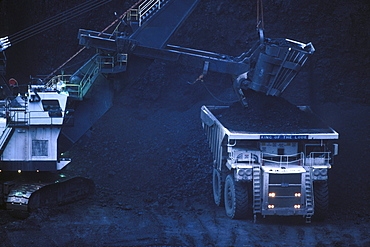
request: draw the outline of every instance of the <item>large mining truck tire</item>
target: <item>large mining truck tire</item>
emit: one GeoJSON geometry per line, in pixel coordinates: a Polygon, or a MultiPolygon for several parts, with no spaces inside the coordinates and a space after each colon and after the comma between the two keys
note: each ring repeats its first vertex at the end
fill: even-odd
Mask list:
{"type": "Polygon", "coordinates": [[[213,191],[214,201],[217,206],[224,206],[224,195],[222,178],[220,173],[215,167],[213,170],[213,191]]]}
{"type": "Polygon", "coordinates": [[[225,209],[227,216],[233,219],[242,219],[247,217],[248,209],[248,188],[246,182],[239,182],[235,181],[233,175],[229,174],[226,178],[224,191],[225,203],[225,209]]]}
{"type": "Polygon", "coordinates": [[[329,181],[326,180],[322,181],[315,181],[313,185],[314,189],[314,219],[319,220],[324,220],[328,212],[329,204],[329,197],[328,182],[329,181]]]}

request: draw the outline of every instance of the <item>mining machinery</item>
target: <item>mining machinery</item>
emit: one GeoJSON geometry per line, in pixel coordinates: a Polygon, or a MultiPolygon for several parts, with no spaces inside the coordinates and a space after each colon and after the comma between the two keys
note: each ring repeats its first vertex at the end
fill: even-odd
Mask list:
{"type": "MultiPolygon", "coordinates": [[[[120,90],[122,82],[133,82],[138,76],[138,71],[143,71],[155,59],[165,60],[199,68],[203,78],[209,70],[229,74],[235,77],[233,85],[237,96],[244,107],[248,107],[245,91],[252,90],[273,96],[280,96],[304,65],[308,58],[315,50],[312,44],[282,38],[272,39],[264,37],[263,29],[259,26],[257,41],[253,47],[236,57],[227,55],[168,44],[168,40],[195,8],[199,0],[141,0],[123,14],[117,18],[118,24],[122,27],[111,32],[80,29],[78,34],[79,44],[86,48],[93,48],[98,52],[72,74],[53,75],[51,79],[35,85],[29,85],[27,93],[13,96],[2,101],[0,149],[1,155],[0,169],[2,173],[26,173],[35,174],[48,173],[49,181],[42,183],[27,183],[23,180],[10,180],[2,183],[2,197],[8,208],[16,209],[31,210],[42,205],[51,205],[69,202],[92,193],[94,189],[93,182],[85,178],[54,178],[50,173],[57,173],[71,161],[61,154],[72,147],[94,123],[98,119],[111,107],[115,92],[120,90]]],[[[2,39],[2,51],[11,45],[11,41],[2,39]]],[[[226,178],[221,177],[220,181],[224,183],[226,178]]]]}

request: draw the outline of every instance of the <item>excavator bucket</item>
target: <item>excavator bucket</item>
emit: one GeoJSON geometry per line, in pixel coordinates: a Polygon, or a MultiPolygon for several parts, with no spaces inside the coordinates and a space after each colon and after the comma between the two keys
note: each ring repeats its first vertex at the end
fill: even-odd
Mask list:
{"type": "Polygon", "coordinates": [[[299,72],[305,63],[309,55],[316,51],[311,43],[306,44],[288,39],[276,39],[274,40],[270,40],[261,45],[262,50],[259,55],[256,65],[252,74],[251,82],[248,87],[256,91],[262,92],[268,95],[279,96],[299,72]]]}

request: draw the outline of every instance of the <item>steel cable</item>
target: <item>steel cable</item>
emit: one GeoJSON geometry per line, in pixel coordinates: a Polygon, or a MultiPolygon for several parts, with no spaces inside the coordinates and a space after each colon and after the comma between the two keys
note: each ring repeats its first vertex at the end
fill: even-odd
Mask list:
{"type": "Polygon", "coordinates": [[[228,101],[222,100],[215,96],[209,89],[203,80],[201,80],[202,84],[210,95],[217,101],[218,101],[225,104],[232,104],[237,102],[240,100],[234,100],[228,101]]]}
{"type": "Polygon", "coordinates": [[[264,23],[263,8],[263,0],[257,0],[257,29],[262,29],[263,31],[264,27],[264,23]]]}
{"type": "MultiPolygon", "coordinates": [[[[41,25],[37,25],[32,28],[21,34],[21,33],[17,34],[18,38],[14,38],[13,35],[9,36],[12,45],[16,44],[22,41],[49,29],[69,20],[85,13],[103,5],[113,0],[107,0],[103,2],[98,2],[100,1],[94,3],[88,7],[87,7],[82,11],[78,11],[81,9],[76,7],[77,8],[72,11],[68,10],[60,14],[50,22],[46,22],[41,25]],[[64,17],[64,16],[68,11],[68,17],[64,17]]],[[[85,5],[84,5],[80,7],[85,7],[85,5]]],[[[50,20],[50,17],[49,19],[46,20],[50,20]]]]}
{"type": "Polygon", "coordinates": [[[50,23],[50,21],[56,22],[55,21],[56,19],[63,16],[64,15],[70,11],[73,12],[74,10],[78,10],[81,8],[85,8],[90,3],[88,2],[100,1],[98,0],[90,0],[88,1],[83,3],[70,9],[51,17],[33,25],[28,27],[13,34],[9,35],[11,37],[16,38],[16,37],[24,35],[24,33],[26,33],[36,29],[39,27],[41,27],[46,23],[50,23]]]}

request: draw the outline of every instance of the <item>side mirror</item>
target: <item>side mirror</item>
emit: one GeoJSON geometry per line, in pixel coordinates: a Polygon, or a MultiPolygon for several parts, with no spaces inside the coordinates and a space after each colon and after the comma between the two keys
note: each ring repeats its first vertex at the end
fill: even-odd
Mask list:
{"type": "Polygon", "coordinates": [[[333,155],[335,155],[333,156],[338,155],[339,145],[337,144],[333,144],[333,155]]]}

